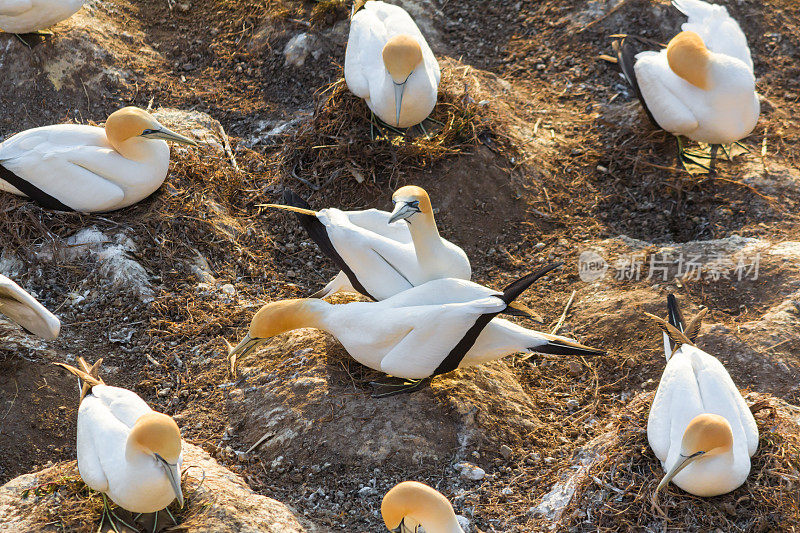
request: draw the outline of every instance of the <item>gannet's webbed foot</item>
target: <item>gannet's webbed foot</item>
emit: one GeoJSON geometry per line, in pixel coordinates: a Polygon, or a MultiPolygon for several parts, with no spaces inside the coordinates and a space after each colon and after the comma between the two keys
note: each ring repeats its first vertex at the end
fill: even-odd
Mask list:
{"type": "Polygon", "coordinates": [[[372,141],[374,141],[382,136],[388,138],[389,136],[382,131],[385,129],[396,135],[404,135],[403,131],[384,122],[371,111],[370,126],[370,137],[372,141]],[[377,130],[377,137],[376,133],[377,130]]]}
{"type": "Polygon", "coordinates": [[[373,389],[372,398],[383,398],[401,394],[405,394],[421,390],[428,386],[431,380],[430,378],[417,379],[417,380],[397,378],[390,378],[381,382],[369,382],[373,389]]]}
{"type": "Polygon", "coordinates": [[[52,32],[41,31],[37,32],[28,33],[20,34],[14,34],[17,39],[24,45],[28,48],[32,50],[36,46],[40,44],[44,43],[47,36],[52,35],[52,32]]]}
{"type": "Polygon", "coordinates": [[[678,157],[684,169],[691,175],[711,174],[715,172],[711,166],[707,162],[711,161],[712,157],[710,153],[702,150],[703,149],[690,150],[685,147],[685,143],[682,136],[676,136],[678,147],[678,157]]]}
{"type": "Polygon", "coordinates": [[[724,144],[720,146],[725,154],[727,160],[732,162],[734,157],[750,152],[750,150],[744,145],[737,141],[733,143],[726,145],[724,144]]]}
{"type": "Polygon", "coordinates": [[[132,531],[136,531],[136,528],[115,514],[109,505],[108,500],[105,494],[101,493],[103,500],[103,513],[102,513],[100,526],[98,530],[101,531],[106,518],[114,531],[120,533],[115,520],[125,526],[132,531]]]}

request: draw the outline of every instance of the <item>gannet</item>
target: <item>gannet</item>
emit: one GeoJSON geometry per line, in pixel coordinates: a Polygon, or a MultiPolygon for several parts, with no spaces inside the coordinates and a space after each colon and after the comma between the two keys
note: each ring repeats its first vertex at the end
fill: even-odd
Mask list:
{"type": "Polygon", "coordinates": [[[10,279],[0,274],[0,312],[22,327],[27,332],[47,340],[53,340],[60,334],[60,320],[34,298],[10,279]]]}
{"type": "Polygon", "coordinates": [[[419,29],[411,17],[403,8],[377,0],[367,1],[362,10],[356,11],[352,17],[344,65],[345,80],[350,91],[356,96],[364,99],[372,112],[385,123],[401,128],[411,127],[422,122],[431,112],[436,104],[438,87],[441,75],[437,60],[419,29]]]}
{"type": "Polygon", "coordinates": [[[313,298],[287,300],[269,303],[261,308],[252,319],[248,334],[230,353],[231,367],[235,369],[235,362],[274,336],[294,329],[309,328],[321,329],[333,335],[356,361],[371,368],[407,381],[402,385],[413,391],[422,386],[422,380],[461,368],[491,361],[512,353],[533,352],[569,355],[595,355],[605,353],[563,337],[540,333],[494,317],[501,312],[534,281],[560,264],[550,264],[508,285],[502,293],[486,288],[476,290],[474,283],[451,278],[430,281],[378,302],[357,302],[335,305],[313,298]],[[483,295],[470,299],[459,298],[477,293],[483,295]]]}
{"type": "Polygon", "coordinates": [[[469,280],[471,275],[469,259],[461,248],[440,237],[429,196],[420,186],[404,186],[393,194],[394,209],[392,213],[373,209],[362,211],[342,211],[334,207],[312,212],[306,202],[289,189],[285,190],[283,200],[286,205],[266,204],[267,206],[294,211],[299,222],[324,253],[341,269],[340,273],[320,291],[312,296],[323,298],[339,291],[358,292],[375,300],[382,300],[410,288],[434,279],[450,277],[469,280]]]}
{"type": "Polygon", "coordinates": [[[452,506],[448,500],[441,493],[429,486],[415,481],[404,481],[395,486],[387,492],[382,501],[381,508],[381,513],[387,529],[394,533],[413,533],[417,531],[418,526],[422,526],[426,533],[463,533],[452,506]]]}
{"type": "MultiPolygon", "coordinates": [[[[184,501],[180,485],[182,456],[180,431],[174,420],[167,415],[153,411],[137,394],[125,389],[105,385],[97,375],[100,359],[91,369],[82,358],[78,358],[80,369],[61,363],[55,363],[77,376],[82,384],[78,417],[77,440],[77,456],[79,473],[86,485],[108,497],[119,506],[134,513],[153,513],[165,508],[176,498],[182,508],[184,501]]],[[[106,512],[113,515],[106,505],[106,512]]]]}
{"type": "Polygon", "coordinates": [[[0,189],[19,195],[27,196],[46,208],[87,212],[102,212],[124,208],[144,199],[160,187],[167,175],[170,153],[166,140],[191,145],[195,142],[164,127],[146,111],[133,107],[126,107],[115,112],[109,116],[104,128],[85,125],[62,124],[36,128],[19,133],[0,144],[0,189]]]}
{"type": "Polygon", "coordinates": [[[658,486],[658,491],[672,481],[682,489],[697,496],[708,497],[727,493],[742,485],[750,472],[750,457],[755,453],[758,443],[758,430],[752,414],[724,366],[715,358],[694,345],[705,310],[685,326],[675,297],[668,295],[668,321],[648,314],[664,331],[664,346],[667,363],[649,414],[647,430],[649,444],[667,473],[658,486]]]}
{"type": "Polygon", "coordinates": [[[749,135],[757,123],[760,107],[756,91],[751,54],[744,34],[736,21],[729,16],[725,7],[706,3],[700,0],[673,0],[672,4],[689,18],[682,26],[682,30],[660,51],[637,52],[642,39],[628,37],[614,43],[618,61],[624,76],[633,88],[654,123],[677,137],[682,161],[707,166],[685,152],[681,136],[710,145],[729,145],[749,135]]]}
{"type": "Polygon", "coordinates": [[[72,16],[83,6],[86,0],[0,0],[0,30],[11,33],[22,34],[40,31],[72,16]]]}

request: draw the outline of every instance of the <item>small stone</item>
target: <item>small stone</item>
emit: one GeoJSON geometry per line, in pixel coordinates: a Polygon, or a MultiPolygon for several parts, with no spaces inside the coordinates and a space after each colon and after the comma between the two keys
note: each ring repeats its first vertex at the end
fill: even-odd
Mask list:
{"type": "Polygon", "coordinates": [[[506,459],[510,459],[513,453],[513,450],[508,446],[504,444],[504,445],[501,446],[499,451],[502,456],[506,459]]]}
{"type": "Polygon", "coordinates": [[[508,496],[509,495],[513,494],[513,489],[509,487],[505,487],[500,491],[502,495],[508,496]]]}
{"type": "Polygon", "coordinates": [[[283,52],[285,59],[285,64],[297,67],[303,66],[306,59],[311,52],[316,40],[312,35],[304,32],[296,35],[286,45],[283,52]]]}
{"type": "Polygon", "coordinates": [[[176,5],[177,10],[181,12],[188,12],[191,8],[191,4],[188,2],[184,2],[176,5]]]}
{"type": "Polygon", "coordinates": [[[375,495],[377,492],[375,488],[369,486],[365,486],[358,491],[358,495],[363,498],[375,495]]]}
{"type": "Polygon", "coordinates": [[[476,481],[483,479],[487,473],[483,469],[477,466],[467,462],[460,462],[453,466],[459,472],[461,477],[465,479],[476,481]]]}
{"type": "Polygon", "coordinates": [[[230,296],[232,296],[236,294],[236,289],[232,284],[228,283],[221,286],[220,288],[222,292],[230,296]]]}
{"type": "Polygon", "coordinates": [[[568,370],[570,375],[574,377],[579,375],[582,374],[583,369],[581,364],[575,361],[570,361],[568,365],[568,370]]]}

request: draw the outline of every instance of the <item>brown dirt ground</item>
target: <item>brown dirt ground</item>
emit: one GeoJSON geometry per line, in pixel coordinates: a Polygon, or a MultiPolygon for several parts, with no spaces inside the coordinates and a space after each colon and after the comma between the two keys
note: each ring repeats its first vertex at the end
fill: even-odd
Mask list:
{"type": "MultiPolygon", "coordinates": [[[[219,120],[230,134],[240,172],[234,171],[226,157],[199,151],[176,154],[168,183],[148,200],[128,209],[100,217],[49,213],[7,195],[0,196],[0,244],[33,266],[32,247],[90,225],[112,233],[122,228],[137,239],[138,259],[160,287],[154,303],[145,306],[132,294],[99,292],[84,307],[63,305],[63,296],[91,274],[93,264],[80,260],[32,267],[23,278],[64,321],[63,335],[44,353],[13,344],[0,346],[0,400],[0,483],[46,462],[74,458],[75,384],[47,363],[67,355],[106,359],[106,381],[135,390],[155,408],[179,417],[186,437],[246,476],[253,489],[292,505],[335,530],[344,529],[310,502],[304,464],[291,465],[278,475],[259,457],[243,464],[226,454],[220,435],[241,415],[229,401],[222,341],[240,337],[253,311],[236,304],[305,295],[335,274],[330,264],[312,249],[292,219],[255,206],[276,199],[287,184],[319,206],[387,208],[391,189],[412,182],[431,192],[442,233],[468,251],[476,280],[497,287],[553,256],[570,266],[523,298],[549,320],[558,318],[572,290],[584,289],[574,266],[580,249],[621,234],[653,242],[703,240],[738,235],[779,241],[800,239],[795,190],[778,181],[767,191],[738,182],[747,165],[762,165],[761,148],[768,147],[763,173],[768,181],[777,168],[799,168],[800,4],[796,0],[740,1],[725,4],[742,24],[752,46],[759,92],[766,97],[758,127],[745,143],[754,153],[721,166],[719,179],[692,178],[675,169],[673,140],[649,127],[612,67],[595,57],[610,50],[608,35],[624,31],[666,41],[683,19],[663,0],[622,0],[613,8],[601,1],[578,5],[568,0],[492,2],[477,8],[475,2],[434,2],[442,14],[435,21],[447,69],[454,73],[447,91],[455,113],[473,112],[469,138],[450,137],[439,156],[427,158],[410,150],[404,166],[384,162],[361,170],[370,178],[360,185],[345,172],[314,192],[293,178],[287,162],[303,161],[303,177],[327,181],[326,156],[308,152],[316,131],[302,130],[248,150],[241,140],[254,135],[261,120],[282,120],[323,107],[325,96],[316,91],[339,78],[344,49],[334,25],[348,12],[334,2],[330,13],[312,2],[236,0],[195,1],[185,13],[162,0],[111,0],[95,7],[96,14],[140,33],[120,41],[117,61],[131,74],[123,83],[56,91],[37,87],[23,112],[12,106],[17,89],[0,84],[1,126],[6,133],[67,118],[100,121],[122,103],[201,110],[219,120]],[[281,51],[291,35],[307,30],[319,36],[323,53],[303,69],[285,68],[281,51]],[[196,297],[197,280],[189,267],[199,250],[221,283],[234,283],[239,299],[196,297]],[[107,330],[124,321],[137,327],[130,341],[122,345],[108,341],[107,330]],[[505,82],[511,89],[483,107],[480,96],[501,94],[505,82]],[[81,112],[73,116],[62,112],[66,104],[81,112]],[[145,43],[160,53],[138,53],[145,43]]],[[[556,358],[512,359],[489,366],[498,376],[510,372],[534,399],[536,423],[529,427],[505,427],[501,402],[478,423],[489,439],[476,463],[496,472],[493,481],[468,492],[462,507],[474,507],[473,523],[483,531],[530,531],[548,526],[528,512],[580,447],[599,434],[602,419],[624,406],[623,393],[655,390],[662,367],[657,338],[634,307],[661,314],[663,294],[643,281],[613,286],[629,296],[593,314],[574,311],[564,332],[609,350],[609,355],[581,363],[581,374],[570,377],[568,361],[556,358]],[[510,461],[496,453],[503,443],[515,449],[510,461]],[[581,408],[571,411],[565,399],[577,399],[581,408]],[[514,497],[498,492],[504,485],[514,489],[514,497]]],[[[797,277],[797,265],[765,264],[767,282],[732,286],[704,281],[669,287],[685,301],[711,308],[710,320],[736,332],[737,325],[758,317],[792,292],[784,283],[797,277]]],[[[799,345],[786,343],[771,352],[785,361],[785,372],[754,377],[742,362],[729,363],[736,382],[798,404],[799,345]]],[[[489,393],[479,388],[481,374],[471,370],[456,373],[422,394],[454,413],[489,393]]],[[[314,485],[352,495],[375,465],[340,462],[338,456],[313,456],[337,466],[316,475],[314,485]]],[[[334,355],[316,364],[339,392],[374,375],[345,357],[329,339],[320,352],[334,355]]],[[[388,460],[381,466],[392,482],[412,476],[433,484],[452,476],[448,456],[409,472],[406,462],[388,460]]],[[[379,531],[373,507],[364,507],[352,529],[379,531]]],[[[345,136],[365,141],[365,119],[350,120],[345,136]]],[[[358,110],[359,103],[344,93],[333,110],[358,110]]]]}

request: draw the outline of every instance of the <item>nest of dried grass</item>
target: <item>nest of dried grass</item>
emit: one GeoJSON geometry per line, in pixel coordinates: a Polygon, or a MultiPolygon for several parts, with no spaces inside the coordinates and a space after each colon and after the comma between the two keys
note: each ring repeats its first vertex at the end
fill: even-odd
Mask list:
{"type": "Polygon", "coordinates": [[[360,183],[366,181],[393,188],[402,172],[429,168],[438,161],[468,151],[470,147],[494,136],[492,118],[470,93],[476,90],[467,74],[470,68],[447,61],[443,64],[438,100],[430,118],[442,124],[426,126],[429,135],[424,135],[418,127],[409,128],[405,135],[388,134],[373,141],[370,137],[370,111],[365,102],[351,93],[342,78],[317,92],[314,116],[297,131],[289,135],[278,157],[279,166],[287,178],[293,178],[318,191],[340,177],[351,177],[360,183]]]}
{"type": "MultiPolygon", "coordinates": [[[[37,486],[22,493],[23,500],[36,499],[32,513],[33,522],[43,529],[47,527],[66,532],[79,531],[113,531],[107,520],[100,529],[103,512],[103,499],[101,493],[91,490],[82,480],[77,469],[77,460],[58,464],[42,472],[37,486]]],[[[159,512],[157,532],[190,531],[193,523],[208,523],[202,518],[208,503],[193,487],[187,489],[184,479],[185,506],[179,509],[176,501],[168,507],[178,525],[176,526],[164,512],[159,512]]],[[[138,529],[128,528],[121,524],[117,523],[120,532],[151,533],[153,515],[143,515],[137,521],[133,514],[115,506],[110,502],[113,510],[121,519],[138,529]]]]}
{"type": "Polygon", "coordinates": [[[751,472],[745,484],[729,494],[712,498],[695,497],[672,485],[661,494],[655,506],[650,500],[664,472],[647,443],[647,418],[653,393],[639,395],[612,422],[609,429],[613,437],[603,451],[601,458],[590,465],[578,485],[572,500],[562,513],[556,527],[573,531],[659,531],[668,529],[686,531],[789,531],[795,529],[800,518],[800,428],[790,406],[770,395],[752,394],[748,395],[760,432],[759,448],[752,460],[751,472]]]}

